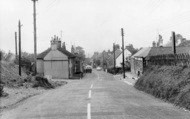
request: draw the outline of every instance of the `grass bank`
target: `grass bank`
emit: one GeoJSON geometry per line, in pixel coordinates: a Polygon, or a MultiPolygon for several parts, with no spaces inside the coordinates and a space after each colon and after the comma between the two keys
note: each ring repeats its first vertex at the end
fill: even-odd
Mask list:
{"type": "Polygon", "coordinates": [[[148,68],[147,68],[143,75],[138,80],[135,85],[135,89],[136,88],[143,91],[153,95],[154,96],[170,102],[181,107],[183,107],[190,110],[190,68],[189,68],[185,66],[153,66],[148,68]]]}

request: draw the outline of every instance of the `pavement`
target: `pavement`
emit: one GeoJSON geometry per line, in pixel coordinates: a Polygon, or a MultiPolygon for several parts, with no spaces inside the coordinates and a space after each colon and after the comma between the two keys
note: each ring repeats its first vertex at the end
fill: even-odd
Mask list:
{"type": "Polygon", "coordinates": [[[125,80],[121,80],[114,76],[110,74],[106,73],[102,71],[96,71],[94,70],[92,74],[88,74],[81,80],[72,80],[66,85],[54,90],[51,90],[41,95],[34,96],[21,104],[17,107],[11,110],[2,113],[0,119],[190,119],[190,112],[178,108],[171,104],[165,102],[143,92],[136,90],[133,86],[123,81],[127,81],[133,84],[133,82],[130,82],[130,78],[126,78],[125,80]]]}

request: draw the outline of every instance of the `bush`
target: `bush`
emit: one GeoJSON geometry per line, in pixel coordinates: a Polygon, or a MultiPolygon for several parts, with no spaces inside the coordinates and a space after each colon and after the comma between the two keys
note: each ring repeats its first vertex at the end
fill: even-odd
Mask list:
{"type": "Polygon", "coordinates": [[[135,85],[135,88],[144,91],[153,95],[156,97],[160,98],[184,107],[190,109],[190,70],[188,67],[176,66],[153,66],[147,68],[144,73],[138,80],[135,85]]]}
{"type": "Polygon", "coordinates": [[[0,96],[1,98],[4,92],[3,90],[3,86],[1,84],[0,87],[0,96]]]}
{"type": "Polygon", "coordinates": [[[50,84],[47,78],[44,78],[40,76],[36,76],[35,79],[33,86],[34,88],[37,87],[43,87],[47,89],[52,88],[54,88],[51,83],[50,84]]]}

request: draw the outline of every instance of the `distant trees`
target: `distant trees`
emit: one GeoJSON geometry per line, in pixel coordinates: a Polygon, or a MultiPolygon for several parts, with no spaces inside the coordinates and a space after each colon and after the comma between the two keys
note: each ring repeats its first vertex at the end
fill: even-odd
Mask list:
{"type": "Polygon", "coordinates": [[[78,46],[74,49],[75,51],[74,50],[75,55],[76,55],[80,57],[80,59],[84,61],[85,59],[85,53],[84,49],[80,46],[78,46]]]}
{"type": "Polygon", "coordinates": [[[126,46],[126,49],[130,51],[132,54],[132,55],[139,51],[136,47],[135,49],[132,44],[130,44],[126,46]]]}
{"type": "MultiPolygon", "coordinates": [[[[180,34],[176,34],[175,37],[176,42],[176,46],[177,46],[183,43],[184,44],[180,46],[186,46],[186,43],[184,42],[189,41],[180,34]]],[[[169,42],[164,46],[170,46],[171,48],[173,40],[172,36],[171,35],[169,42]]],[[[187,44],[187,46],[188,46],[188,45],[187,44]]]]}
{"type": "Polygon", "coordinates": [[[120,45],[119,44],[115,44],[115,50],[120,49],[120,45]]]}

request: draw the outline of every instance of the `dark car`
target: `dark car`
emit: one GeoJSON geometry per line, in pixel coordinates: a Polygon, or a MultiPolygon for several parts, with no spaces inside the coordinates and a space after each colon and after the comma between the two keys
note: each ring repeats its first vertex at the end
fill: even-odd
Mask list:
{"type": "Polygon", "coordinates": [[[85,72],[88,73],[92,73],[92,67],[89,65],[88,64],[85,68],[85,72]]]}

